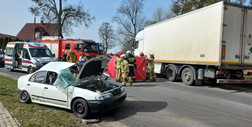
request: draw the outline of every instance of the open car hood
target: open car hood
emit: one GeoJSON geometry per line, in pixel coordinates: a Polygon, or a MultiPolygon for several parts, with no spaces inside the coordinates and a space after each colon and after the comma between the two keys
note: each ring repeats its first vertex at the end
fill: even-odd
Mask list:
{"type": "Polygon", "coordinates": [[[87,61],[83,66],[79,72],[78,76],[77,74],[76,82],[78,82],[78,81],[87,77],[94,76],[102,75],[104,70],[107,66],[108,63],[110,59],[108,56],[104,55],[99,55],[87,61]]]}

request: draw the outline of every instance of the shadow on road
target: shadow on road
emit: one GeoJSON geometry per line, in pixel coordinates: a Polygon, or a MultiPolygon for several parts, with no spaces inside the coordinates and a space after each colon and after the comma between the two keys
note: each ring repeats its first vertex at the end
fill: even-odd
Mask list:
{"type": "Polygon", "coordinates": [[[222,84],[212,83],[208,81],[206,81],[202,84],[204,85],[193,86],[196,87],[200,87],[204,86],[202,87],[214,88],[218,88],[226,90],[231,90],[230,94],[231,93],[237,93],[241,92],[252,93],[252,84],[222,84]]]}
{"type": "Polygon", "coordinates": [[[107,120],[102,118],[105,117],[110,116],[114,119],[113,121],[121,120],[135,115],[136,114],[140,112],[157,112],[161,110],[162,110],[168,106],[168,104],[167,102],[157,101],[125,101],[121,106],[114,110],[110,112],[102,114],[101,119],[101,121],[105,121],[108,122],[113,120],[107,120]]]}

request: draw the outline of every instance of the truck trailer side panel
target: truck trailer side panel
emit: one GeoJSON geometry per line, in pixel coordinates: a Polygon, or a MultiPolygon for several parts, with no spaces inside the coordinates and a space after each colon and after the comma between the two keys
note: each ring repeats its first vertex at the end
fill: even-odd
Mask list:
{"type": "Polygon", "coordinates": [[[244,41],[244,53],[243,58],[244,58],[243,60],[244,64],[248,65],[252,65],[252,9],[247,9],[246,12],[245,28],[244,32],[245,30],[244,41]]]}
{"type": "Polygon", "coordinates": [[[242,8],[240,8],[238,7],[225,5],[225,9],[223,25],[223,40],[222,42],[225,49],[224,50],[226,51],[223,51],[222,62],[224,64],[238,64],[242,61],[240,61],[241,52],[242,36],[241,38],[243,26],[243,13],[242,8]]]}
{"type": "Polygon", "coordinates": [[[223,2],[221,2],[198,10],[197,10],[181,16],[179,16],[145,28],[144,31],[144,53],[146,54],[152,52],[155,54],[155,61],[157,62],[178,63],[212,65],[220,65],[221,63],[220,54],[221,56],[221,49],[223,12],[223,2]]]}

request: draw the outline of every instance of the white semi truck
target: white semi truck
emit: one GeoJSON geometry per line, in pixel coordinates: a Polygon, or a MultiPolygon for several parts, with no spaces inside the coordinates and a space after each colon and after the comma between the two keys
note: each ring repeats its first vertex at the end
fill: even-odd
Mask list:
{"type": "Polygon", "coordinates": [[[142,52],[146,55],[152,52],[155,56],[155,73],[166,75],[167,79],[171,81],[181,78],[184,84],[188,85],[199,84],[204,80],[211,80],[220,83],[245,83],[252,82],[251,80],[244,80],[243,74],[243,70],[252,69],[252,8],[230,4],[224,2],[220,2],[215,4],[175,17],[153,25],[148,26],[138,33],[135,39],[134,47],[135,49],[134,53],[137,55],[142,52]]]}

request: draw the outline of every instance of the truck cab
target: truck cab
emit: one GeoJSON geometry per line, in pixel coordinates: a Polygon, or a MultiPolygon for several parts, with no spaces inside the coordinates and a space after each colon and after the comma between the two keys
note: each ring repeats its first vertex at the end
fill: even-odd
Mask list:
{"type": "Polygon", "coordinates": [[[81,53],[85,53],[83,54],[89,58],[94,57],[98,55],[103,54],[104,48],[100,43],[96,43],[96,42],[92,40],[74,39],[63,39],[59,37],[53,37],[43,36],[41,42],[42,40],[52,52],[58,60],[60,60],[62,55],[63,55],[65,51],[69,51],[71,48],[76,53],[77,57],[78,60],[81,55],[81,53]]]}
{"type": "Polygon", "coordinates": [[[6,47],[5,52],[6,52],[4,62],[5,60],[5,68],[6,68],[10,71],[17,70],[26,71],[27,73],[31,73],[39,69],[44,65],[52,61],[57,61],[54,57],[51,52],[44,43],[40,42],[9,42],[6,47]]]}

